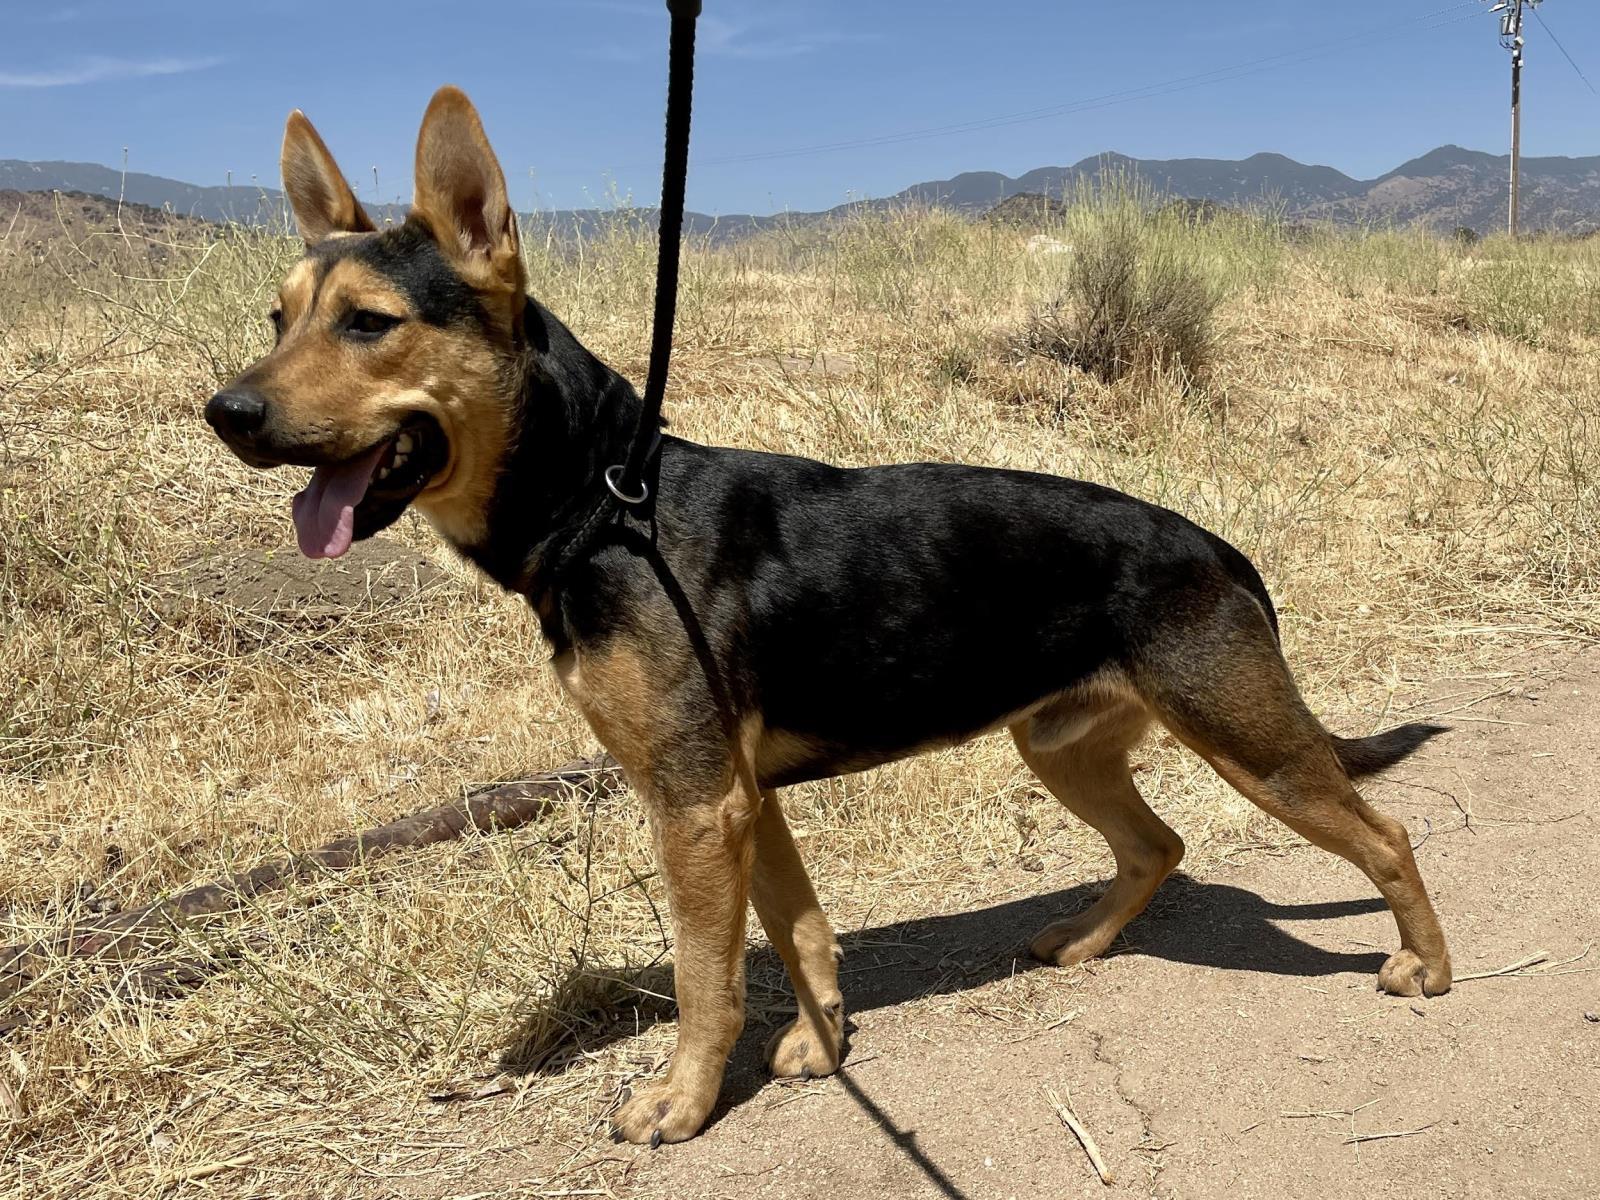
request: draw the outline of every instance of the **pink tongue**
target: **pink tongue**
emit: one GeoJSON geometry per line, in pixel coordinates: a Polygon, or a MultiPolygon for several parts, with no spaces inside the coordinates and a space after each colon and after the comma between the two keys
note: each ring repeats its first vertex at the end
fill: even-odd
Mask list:
{"type": "Polygon", "coordinates": [[[354,529],[354,508],[364,496],[372,475],[389,444],[382,443],[361,457],[338,465],[316,467],[307,487],[293,498],[292,509],[299,547],[307,558],[335,558],[347,552],[352,544],[354,529]]]}

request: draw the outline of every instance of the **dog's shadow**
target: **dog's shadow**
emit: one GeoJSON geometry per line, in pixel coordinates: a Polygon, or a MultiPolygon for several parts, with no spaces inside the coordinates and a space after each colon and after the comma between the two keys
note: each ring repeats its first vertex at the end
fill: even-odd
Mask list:
{"type": "MultiPolygon", "coordinates": [[[[1084,910],[1103,889],[1101,885],[1086,884],[965,912],[925,917],[840,934],[845,961],[840,975],[848,1012],[859,1013],[898,1006],[924,997],[961,992],[1044,966],[1026,954],[1026,941],[1042,924],[1084,910]]],[[[1328,951],[1295,937],[1276,922],[1330,919],[1382,911],[1386,904],[1378,897],[1309,904],[1275,904],[1247,890],[1221,883],[1201,883],[1180,872],[1168,879],[1149,910],[1131,925],[1112,948],[1111,955],[1133,954],[1207,967],[1304,977],[1376,972],[1386,958],[1382,953],[1328,951]]],[[[583,1056],[562,1049],[589,1053],[673,1016],[671,1005],[658,998],[670,990],[670,969],[659,965],[620,976],[642,999],[622,1016],[587,1023],[565,1048],[549,1046],[549,1021],[535,1016],[513,1031],[499,1065],[512,1074],[556,1074],[583,1056]]],[[[761,1054],[766,1036],[794,1013],[783,965],[769,946],[751,952],[746,965],[753,1011],[768,1010],[769,1021],[754,1015],[732,1058],[722,1098],[713,1119],[752,1096],[767,1081],[761,1054]]]]}

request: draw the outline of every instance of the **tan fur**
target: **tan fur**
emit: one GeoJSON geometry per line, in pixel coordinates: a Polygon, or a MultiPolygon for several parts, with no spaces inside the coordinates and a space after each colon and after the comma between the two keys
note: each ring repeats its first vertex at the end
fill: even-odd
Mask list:
{"type": "Polygon", "coordinates": [[[1454,975],[1445,939],[1420,875],[1404,825],[1374,809],[1359,795],[1326,745],[1305,744],[1282,770],[1265,777],[1234,759],[1213,744],[1174,729],[1175,733],[1210,763],[1230,785],[1312,843],[1353,863],[1368,876],[1390,907],[1399,928],[1402,948],[1387,959],[1377,975],[1380,988],[1396,995],[1437,995],[1450,990],[1454,975]]]}
{"type": "Polygon", "coordinates": [[[1274,643],[1258,640],[1236,646],[1226,686],[1196,687],[1182,658],[1175,657],[1166,675],[1153,677],[1145,686],[1154,693],[1152,708],[1172,733],[1202,757],[1235,789],[1314,844],[1352,862],[1366,874],[1389,904],[1399,928],[1402,948],[1381,967],[1377,981],[1384,990],[1400,995],[1441,994],[1452,986],[1452,968],[1444,936],[1420,876],[1404,825],[1372,808],[1355,789],[1322,726],[1305,706],[1274,643]]]}
{"type": "Polygon", "coordinates": [[[765,1051],[769,1068],[776,1076],[827,1075],[837,1069],[842,1058],[844,1007],[838,981],[839,948],[832,929],[821,908],[785,820],[775,791],[766,791],[756,823],[756,855],[752,900],[767,937],[784,961],[796,992],[798,1017],[771,1036],[765,1051]]]}
{"type": "Polygon", "coordinates": [[[729,772],[739,782],[724,795],[691,805],[678,796],[670,805],[646,798],[675,933],[674,966],[679,1018],[678,1042],[665,1078],[638,1091],[612,1118],[617,1130],[633,1141],[648,1141],[657,1131],[663,1141],[682,1141],[699,1130],[717,1099],[728,1055],[744,1026],[745,918],[754,853],[753,819],[761,804],[759,792],[752,796],[736,773],[729,772]]]}
{"type": "Polygon", "coordinates": [[[316,273],[312,260],[304,258],[294,264],[280,285],[278,292],[278,310],[282,315],[284,330],[291,332],[301,316],[308,312],[312,304],[316,283],[316,273]]]}
{"type": "Polygon", "coordinates": [[[660,691],[653,686],[648,662],[631,648],[620,648],[598,656],[570,649],[553,660],[557,677],[601,742],[634,780],[644,781],[653,777],[668,723],[654,720],[660,701],[660,691]]]}
{"type": "Polygon", "coordinates": [[[817,749],[815,742],[782,730],[772,731],[758,724],[755,739],[755,765],[758,777],[765,779],[780,776],[790,769],[813,759],[817,749]]]}
{"type": "Polygon", "coordinates": [[[1070,966],[1102,953],[1129,920],[1141,913],[1162,881],[1178,864],[1184,851],[1182,840],[1145,805],[1132,781],[1127,754],[1142,738],[1152,716],[1142,705],[1099,688],[1086,689],[1010,729],[1023,759],[1058,800],[1105,837],[1116,861],[1117,873],[1111,887],[1086,913],[1048,925],[1034,936],[1029,948],[1036,958],[1070,966]]]}
{"type": "Polygon", "coordinates": [[[777,1075],[827,1074],[838,1068],[842,1052],[844,1011],[837,978],[838,947],[790,835],[775,794],[757,786],[759,767],[805,749],[747,719],[722,746],[717,770],[707,773],[698,757],[673,762],[686,739],[694,739],[695,715],[673,709],[674,682],[698,667],[670,635],[642,644],[616,638],[602,654],[566,651],[554,663],[562,684],[645,800],[676,931],[675,975],[680,1017],[679,1041],[667,1077],[628,1100],[613,1118],[618,1131],[635,1141],[646,1141],[658,1130],[666,1142],[696,1133],[716,1099],[727,1055],[743,1026],[744,907],[752,900],[765,929],[789,968],[800,1013],[769,1042],[768,1063],[777,1075]]]}
{"type": "Polygon", "coordinates": [[[1005,721],[1007,729],[1026,724],[1029,745],[1038,752],[1045,753],[1063,748],[1077,742],[1103,735],[1101,725],[1125,716],[1132,709],[1142,710],[1143,706],[1130,681],[1120,672],[1101,671],[1078,685],[1047,698],[1017,717],[1005,721]]]}
{"type": "Polygon", "coordinates": [[[284,186],[303,237],[309,246],[335,233],[367,232],[376,228],[357,200],[322,139],[302,112],[295,110],[287,120],[280,162],[284,186]]]}
{"type": "MultiPolygon", "coordinates": [[[[674,711],[665,682],[690,667],[671,640],[654,641],[647,647],[618,639],[601,655],[568,651],[556,660],[557,675],[601,740],[621,764],[646,806],[675,931],[674,969],[680,1018],[677,1046],[666,1078],[639,1091],[612,1118],[617,1129],[633,1140],[683,1140],[698,1131],[716,1100],[727,1057],[744,1025],[744,928],[763,800],[753,770],[755,727],[720,745],[713,762],[677,754],[694,721],[691,714],[674,711]]],[[[781,920],[790,924],[803,918],[790,883],[771,893],[781,920]]],[[[799,864],[780,860],[779,873],[788,880],[799,864]]],[[[818,913],[802,921],[809,938],[818,913]]]]}
{"type": "Polygon", "coordinates": [[[502,171],[474,107],[460,90],[448,86],[437,91],[425,113],[416,147],[413,215],[427,223],[463,278],[476,289],[498,327],[508,334],[520,324],[526,283],[517,216],[510,203],[502,171]]]}
{"type": "Polygon", "coordinates": [[[445,435],[450,451],[448,462],[413,503],[447,537],[466,545],[484,535],[485,514],[495,481],[495,472],[511,435],[511,409],[502,397],[503,354],[472,330],[438,327],[410,319],[375,346],[354,349],[339,340],[334,323],[354,307],[412,317],[408,299],[358,260],[339,260],[318,285],[311,262],[297,263],[280,286],[278,299],[285,332],[281,342],[251,373],[252,381],[268,399],[287,438],[320,447],[335,459],[351,457],[393,434],[410,415],[420,412],[433,416],[445,435]]]}

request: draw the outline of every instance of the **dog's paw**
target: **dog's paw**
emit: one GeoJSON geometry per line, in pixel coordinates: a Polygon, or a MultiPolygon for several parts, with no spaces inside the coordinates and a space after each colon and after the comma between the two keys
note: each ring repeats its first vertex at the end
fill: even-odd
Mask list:
{"type": "Polygon", "coordinates": [[[1100,954],[1110,945],[1118,930],[1099,921],[1089,920],[1086,916],[1055,922],[1041,929],[1030,942],[1029,950],[1033,957],[1041,961],[1065,967],[1077,965],[1100,954]]]}
{"type": "Polygon", "coordinates": [[[688,1089],[677,1086],[670,1079],[643,1087],[622,1104],[611,1118],[613,1140],[656,1146],[687,1140],[699,1132],[717,1099],[714,1091],[708,1096],[698,1095],[688,1089]]]}
{"type": "Polygon", "coordinates": [[[1421,995],[1434,996],[1448,992],[1452,983],[1452,975],[1448,961],[1437,967],[1430,968],[1414,951],[1403,949],[1394,954],[1384,964],[1377,975],[1377,987],[1392,995],[1413,997],[1421,995]]]}
{"type": "Polygon", "coordinates": [[[820,1030],[804,1017],[798,1018],[777,1031],[768,1041],[764,1055],[770,1072],[776,1078],[827,1076],[837,1070],[842,1059],[843,1033],[843,1005],[834,1004],[824,1011],[830,1026],[820,1030]]]}

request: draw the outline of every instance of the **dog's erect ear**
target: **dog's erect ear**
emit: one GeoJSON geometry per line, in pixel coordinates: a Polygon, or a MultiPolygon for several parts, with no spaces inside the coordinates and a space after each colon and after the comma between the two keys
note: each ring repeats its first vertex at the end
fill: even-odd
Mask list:
{"type": "Polygon", "coordinates": [[[296,109],[288,116],[281,155],[281,169],[286,193],[305,243],[312,245],[335,233],[373,232],[375,226],[356,198],[322,139],[302,112],[296,109]]]}
{"type": "Polygon", "coordinates": [[[503,172],[485,134],[477,112],[462,90],[447,85],[434,94],[423,119],[416,148],[414,215],[423,220],[469,282],[480,288],[507,291],[520,298],[526,282],[520,256],[517,219],[509,200],[503,172]]]}

